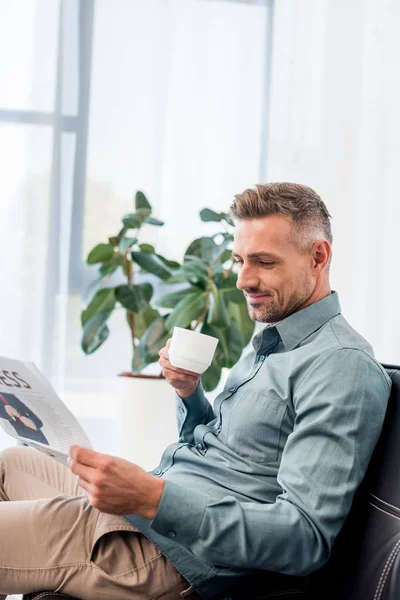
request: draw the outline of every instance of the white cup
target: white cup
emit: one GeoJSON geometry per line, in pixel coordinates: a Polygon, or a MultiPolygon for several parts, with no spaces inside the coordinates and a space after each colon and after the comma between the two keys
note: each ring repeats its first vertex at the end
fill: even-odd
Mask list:
{"type": "Polygon", "coordinates": [[[219,340],[217,338],[193,331],[178,327],[174,327],[172,338],[169,350],[169,360],[172,365],[186,370],[201,374],[210,366],[219,340]]]}

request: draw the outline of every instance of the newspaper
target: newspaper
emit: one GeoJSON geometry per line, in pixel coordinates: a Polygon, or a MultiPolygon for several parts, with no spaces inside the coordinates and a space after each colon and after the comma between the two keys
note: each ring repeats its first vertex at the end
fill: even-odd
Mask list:
{"type": "Polygon", "coordinates": [[[61,400],[49,382],[34,364],[4,357],[0,357],[0,426],[8,434],[20,441],[52,457],[62,463],[67,464],[70,446],[74,444],[88,448],[92,447],[90,441],[75,417],[61,400]]]}

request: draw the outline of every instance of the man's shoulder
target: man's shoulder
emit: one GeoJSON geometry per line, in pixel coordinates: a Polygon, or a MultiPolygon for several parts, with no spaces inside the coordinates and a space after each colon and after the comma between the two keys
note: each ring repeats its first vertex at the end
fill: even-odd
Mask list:
{"type": "Polygon", "coordinates": [[[370,374],[376,376],[388,386],[391,387],[391,381],[389,376],[383,366],[376,360],[373,349],[370,343],[348,323],[341,313],[324,325],[325,332],[321,332],[325,342],[320,347],[320,351],[314,356],[313,367],[324,366],[324,368],[335,368],[335,364],[346,365],[346,372],[349,373],[353,369],[355,376],[362,365],[368,365],[370,374]]]}
{"type": "Polygon", "coordinates": [[[314,369],[322,368],[324,370],[335,369],[335,363],[341,364],[345,362],[347,367],[346,371],[350,372],[352,367],[354,370],[354,375],[356,375],[356,369],[360,367],[363,363],[368,364],[370,373],[377,375],[390,387],[391,381],[383,366],[376,360],[372,346],[366,339],[349,324],[341,313],[327,322],[320,331],[315,334],[310,342],[314,345],[315,352],[310,353],[310,357],[309,368],[314,369]]]}
{"type": "Polygon", "coordinates": [[[358,349],[363,351],[374,359],[374,353],[371,345],[362,335],[351,326],[341,313],[327,322],[337,343],[337,347],[350,348],[358,349]]]}

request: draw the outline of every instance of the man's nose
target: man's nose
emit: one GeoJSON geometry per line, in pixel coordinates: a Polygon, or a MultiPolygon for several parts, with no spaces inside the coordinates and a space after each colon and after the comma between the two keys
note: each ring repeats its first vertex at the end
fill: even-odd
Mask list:
{"type": "Polygon", "coordinates": [[[238,289],[242,290],[252,288],[259,288],[259,279],[255,270],[255,269],[249,266],[242,265],[239,272],[236,285],[238,289]]]}

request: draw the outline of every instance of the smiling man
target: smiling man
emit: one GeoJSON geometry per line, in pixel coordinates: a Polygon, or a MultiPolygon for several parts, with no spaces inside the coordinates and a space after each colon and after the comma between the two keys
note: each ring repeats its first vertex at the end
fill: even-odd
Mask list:
{"type": "Polygon", "coordinates": [[[246,296],[250,317],[267,325],[253,338],[253,346],[231,371],[224,389],[212,406],[204,396],[199,376],[172,366],[168,358],[169,343],[160,352],[160,364],[168,381],[177,391],[178,442],[166,448],[158,467],[150,474],[126,461],[81,448],[71,448],[71,472],[41,454],[25,449],[11,449],[1,454],[0,511],[0,537],[7,542],[0,548],[0,592],[11,593],[53,588],[85,598],[147,599],[188,597],[223,598],[256,569],[265,571],[265,594],[278,595],[304,585],[303,577],[319,568],[327,560],[334,541],[348,513],[380,433],[390,391],[390,379],[374,357],[371,347],[347,322],[341,314],[337,292],[331,292],[329,278],[332,238],[329,213],[319,196],[307,186],[288,183],[272,183],[252,188],[237,196],[231,208],[236,227],[233,257],[238,265],[238,286],[246,296]]]}

